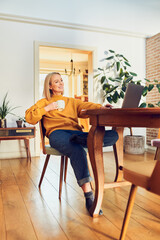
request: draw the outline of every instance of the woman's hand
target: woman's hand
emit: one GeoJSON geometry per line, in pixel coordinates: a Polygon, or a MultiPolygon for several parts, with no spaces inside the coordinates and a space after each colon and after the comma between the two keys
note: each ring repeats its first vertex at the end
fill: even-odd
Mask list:
{"type": "Polygon", "coordinates": [[[105,104],[107,105],[101,107],[101,109],[112,108],[113,106],[109,104],[105,104]]]}
{"type": "Polygon", "coordinates": [[[45,107],[44,108],[47,112],[52,110],[56,110],[58,107],[58,106],[57,102],[53,102],[51,103],[45,107]]]}

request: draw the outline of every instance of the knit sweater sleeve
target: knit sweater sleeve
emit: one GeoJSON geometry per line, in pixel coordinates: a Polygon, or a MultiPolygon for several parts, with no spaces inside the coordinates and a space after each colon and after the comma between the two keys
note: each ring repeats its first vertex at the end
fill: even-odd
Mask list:
{"type": "MultiPolygon", "coordinates": [[[[90,102],[84,102],[80,100],[77,100],[77,107],[78,117],[81,117],[81,110],[84,109],[99,109],[103,106],[100,104],[98,104],[90,102]]],[[[84,116],[83,117],[84,119],[84,116]]],[[[87,116],[86,117],[87,119],[87,116]]]]}
{"type": "Polygon", "coordinates": [[[25,118],[27,122],[34,125],[35,124],[42,119],[42,116],[45,115],[46,112],[44,108],[46,106],[45,101],[46,100],[42,99],[40,100],[34,105],[28,109],[26,110],[25,114],[25,118]]]}

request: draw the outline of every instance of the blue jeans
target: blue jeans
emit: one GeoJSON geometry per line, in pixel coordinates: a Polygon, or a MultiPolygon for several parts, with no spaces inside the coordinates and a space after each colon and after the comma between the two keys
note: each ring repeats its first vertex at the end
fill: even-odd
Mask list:
{"type": "MultiPolygon", "coordinates": [[[[83,147],[88,147],[86,146],[82,146],[82,145],[75,142],[71,142],[70,139],[73,134],[79,135],[80,136],[84,136],[84,138],[87,138],[88,134],[84,132],[72,130],[54,130],[49,136],[49,138],[50,146],[56,149],[60,152],[66,156],[70,158],[71,165],[74,171],[79,186],[81,186],[85,183],[90,182],[92,179],[89,173],[87,159],[86,152],[83,147]]],[[[114,144],[118,139],[118,135],[116,131],[112,130],[106,130],[105,133],[103,142],[103,146],[110,146],[114,144]]]]}

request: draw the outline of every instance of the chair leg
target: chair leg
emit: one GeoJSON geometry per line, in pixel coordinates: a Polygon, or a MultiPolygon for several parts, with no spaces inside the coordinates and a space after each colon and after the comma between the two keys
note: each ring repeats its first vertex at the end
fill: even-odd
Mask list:
{"type": "Polygon", "coordinates": [[[158,147],[157,147],[155,155],[154,160],[160,160],[160,148],[158,147]]]}
{"type": "Polygon", "coordinates": [[[39,189],[40,188],[44,175],[49,161],[50,155],[47,155],[46,158],[43,169],[39,183],[38,187],[39,185],[39,189]]]}
{"type": "Polygon", "coordinates": [[[122,227],[120,236],[119,240],[124,240],[125,236],[129,221],[131,213],[133,207],[136,194],[137,188],[137,186],[133,184],[132,184],[129,197],[126,210],[124,218],[122,227]]]}
{"type": "Polygon", "coordinates": [[[69,157],[65,156],[65,164],[64,177],[64,182],[66,183],[67,170],[68,164],[68,158],[69,157]]]}
{"type": "Polygon", "coordinates": [[[59,199],[61,199],[62,186],[63,178],[64,164],[64,156],[61,156],[61,160],[60,171],[60,175],[59,188],[59,199]]]}
{"type": "Polygon", "coordinates": [[[116,144],[113,145],[113,150],[115,159],[116,169],[116,175],[114,181],[115,183],[117,181],[119,173],[119,165],[117,151],[116,144]]]}

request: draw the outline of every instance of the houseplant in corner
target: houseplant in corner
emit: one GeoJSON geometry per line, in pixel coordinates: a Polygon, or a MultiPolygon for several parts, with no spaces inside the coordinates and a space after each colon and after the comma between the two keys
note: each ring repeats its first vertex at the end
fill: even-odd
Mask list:
{"type": "Polygon", "coordinates": [[[3,99],[2,104],[1,106],[0,104],[0,128],[4,128],[7,127],[6,118],[7,115],[9,114],[16,115],[11,112],[16,108],[18,107],[13,107],[9,105],[9,100],[7,100],[8,93],[6,93],[3,99]]]}
{"type": "MultiPolygon", "coordinates": [[[[111,104],[115,104],[119,103],[123,100],[128,83],[132,83],[145,86],[144,87],[142,95],[145,97],[150,91],[151,91],[156,87],[159,93],[160,93],[160,85],[158,81],[153,79],[153,83],[149,82],[151,81],[147,79],[141,80],[135,80],[134,78],[138,79],[137,78],[137,74],[133,72],[129,71],[129,69],[131,66],[128,60],[124,55],[116,53],[116,52],[112,50],[104,51],[105,57],[100,61],[104,63],[103,67],[99,67],[96,71],[96,75],[94,77],[98,81],[98,85],[100,85],[103,91],[103,102],[107,101],[111,104]]],[[[127,153],[142,154],[144,150],[144,137],[139,135],[133,136],[125,136],[125,140],[126,144],[125,151],[128,148],[130,152],[127,153]]],[[[157,106],[160,107],[160,100],[157,104],[142,102],[140,106],[138,107],[153,107],[157,106]]]]}
{"type": "MultiPolygon", "coordinates": [[[[151,91],[156,87],[160,94],[160,85],[157,80],[153,80],[154,83],[151,83],[150,80],[146,79],[142,80],[136,80],[133,78],[137,77],[137,74],[133,72],[129,71],[129,69],[131,66],[128,60],[124,55],[116,53],[114,50],[109,50],[104,52],[105,56],[106,57],[99,61],[104,62],[104,66],[103,67],[99,67],[96,71],[96,75],[94,77],[102,87],[103,91],[103,101],[107,101],[112,104],[113,103],[119,103],[124,97],[124,96],[128,83],[134,83],[139,85],[143,85],[144,87],[142,95],[145,96],[151,91]]],[[[154,105],[155,104],[142,102],[140,106],[138,107],[154,107],[154,105]]],[[[160,100],[156,105],[160,107],[160,100]]]]}

